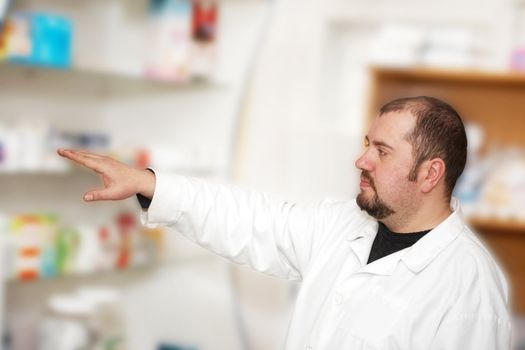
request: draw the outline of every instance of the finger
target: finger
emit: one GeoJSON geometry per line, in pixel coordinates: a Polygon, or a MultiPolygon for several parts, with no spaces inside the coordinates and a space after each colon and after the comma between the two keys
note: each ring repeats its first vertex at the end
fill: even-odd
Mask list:
{"type": "Polygon", "coordinates": [[[75,162],[95,171],[98,173],[103,173],[101,158],[96,158],[87,156],[77,151],[61,149],[56,152],[61,156],[69,159],[75,162]]]}
{"type": "Polygon", "coordinates": [[[91,158],[95,159],[99,159],[104,158],[104,156],[100,154],[90,152],[86,151],[76,151],[77,153],[85,156],[91,158]]]}
{"type": "Polygon", "coordinates": [[[73,150],[63,149],[61,148],[57,150],[57,153],[62,156],[66,156],[67,157],[66,155],[71,153],[85,156],[86,157],[97,159],[105,158],[105,156],[103,155],[91,152],[79,150],[73,150]]]}

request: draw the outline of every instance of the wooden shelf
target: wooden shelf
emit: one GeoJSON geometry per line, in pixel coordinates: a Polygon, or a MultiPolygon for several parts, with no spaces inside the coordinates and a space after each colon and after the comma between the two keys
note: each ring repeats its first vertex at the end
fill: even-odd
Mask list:
{"type": "Polygon", "coordinates": [[[497,231],[503,233],[520,234],[525,237],[525,220],[512,219],[506,220],[499,219],[495,218],[489,218],[473,217],[468,219],[469,222],[473,228],[482,232],[485,231],[497,231]]]}
{"type": "Polygon", "coordinates": [[[496,71],[474,70],[450,70],[422,67],[416,67],[403,69],[374,66],[370,69],[376,77],[380,76],[385,78],[420,81],[424,80],[443,81],[451,82],[460,84],[471,83],[504,84],[511,84],[525,85],[525,72],[513,71],[496,71]]]}
{"type": "Polygon", "coordinates": [[[380,67],[371,67],[370,71],[372,80],[369,107],[369,122],[373,119],[381,106],[385,103],[400,97],[425,95],[439,98],[446,101],[454,107],[466,122],[476,123],[483,128],[485,140],[482,150],[485,151],[494,145],[501,146],[518,146],[525,147],[525,73],[493,72],[469,70],[446,70],[423,68],[400,69],[380,67]]]}

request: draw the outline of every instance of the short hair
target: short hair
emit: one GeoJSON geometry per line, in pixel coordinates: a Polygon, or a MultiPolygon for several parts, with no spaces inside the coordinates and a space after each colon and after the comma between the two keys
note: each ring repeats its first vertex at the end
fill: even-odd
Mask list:
{"type": "Polygon", "coordinates": [[[414,164],[408,176],[410,181],[415,181],[420,166],[424,161],[439,157],[445,162],[445,198],[450,199],[457,180],[464,170],[467,157],[467,139],[464,125],[458,113],[448,104],[434,97],[419,96],[396,99],[382,106],[379,112],[379,116],[392,112],[408,111],[417,119],[412,132],[406,135],[406,139],[413,147],[414,164]]]}

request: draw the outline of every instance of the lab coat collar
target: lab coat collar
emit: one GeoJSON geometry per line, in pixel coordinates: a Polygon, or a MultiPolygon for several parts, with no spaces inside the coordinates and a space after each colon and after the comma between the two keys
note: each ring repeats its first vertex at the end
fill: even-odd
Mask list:
{"type": "Polygon", "coordinates": [[[451,201],[451,208],[453,211],[450,216],[435,228],[428,233],[411,247],[386,256],[367,265],[368,258],[378,227],[377,221],[367,215],[364,219],[360,229],[353,233],[347,238],[351,249],[360,261],[362,268],[358,273],[369,273],[381,275],[393,275],[399,261],[403,260],[409,269],[415,273],[417,273],[424,269],[445,247],[457,237],[464,225],[458,200],[454,198],[451,201]]]}

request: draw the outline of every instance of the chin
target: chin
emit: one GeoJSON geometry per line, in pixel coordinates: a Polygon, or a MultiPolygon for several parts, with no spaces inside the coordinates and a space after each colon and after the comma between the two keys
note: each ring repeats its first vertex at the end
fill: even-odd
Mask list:
{"type": "Polygon", "coordinates": [[[356,201],[361,210],[366,210],[370,205],[372,200],[369,195],[368,197],[365,193],[366,192],[361,191],[357,196],[356,199],[356,201]]]}
{"type": "Polygon", "coordinates": [[[364,204],[364,205],[371,204],[375,199],[375,192],[371,191],[369,191],[366,189],[361,189],[358,194],[357,196],[358,202],[360,202],[364,204]]]}
{"type": "Polygon", "coordinates": [[[380,199],[376,196],[371,198],[367,196],[362,192],[357,196],[356,201],[361,210],[365,211],[369,215],[373,217],[378,220],[384,219],[394,214],[395,214],[395,210],[385,203],[380,199]]]}

